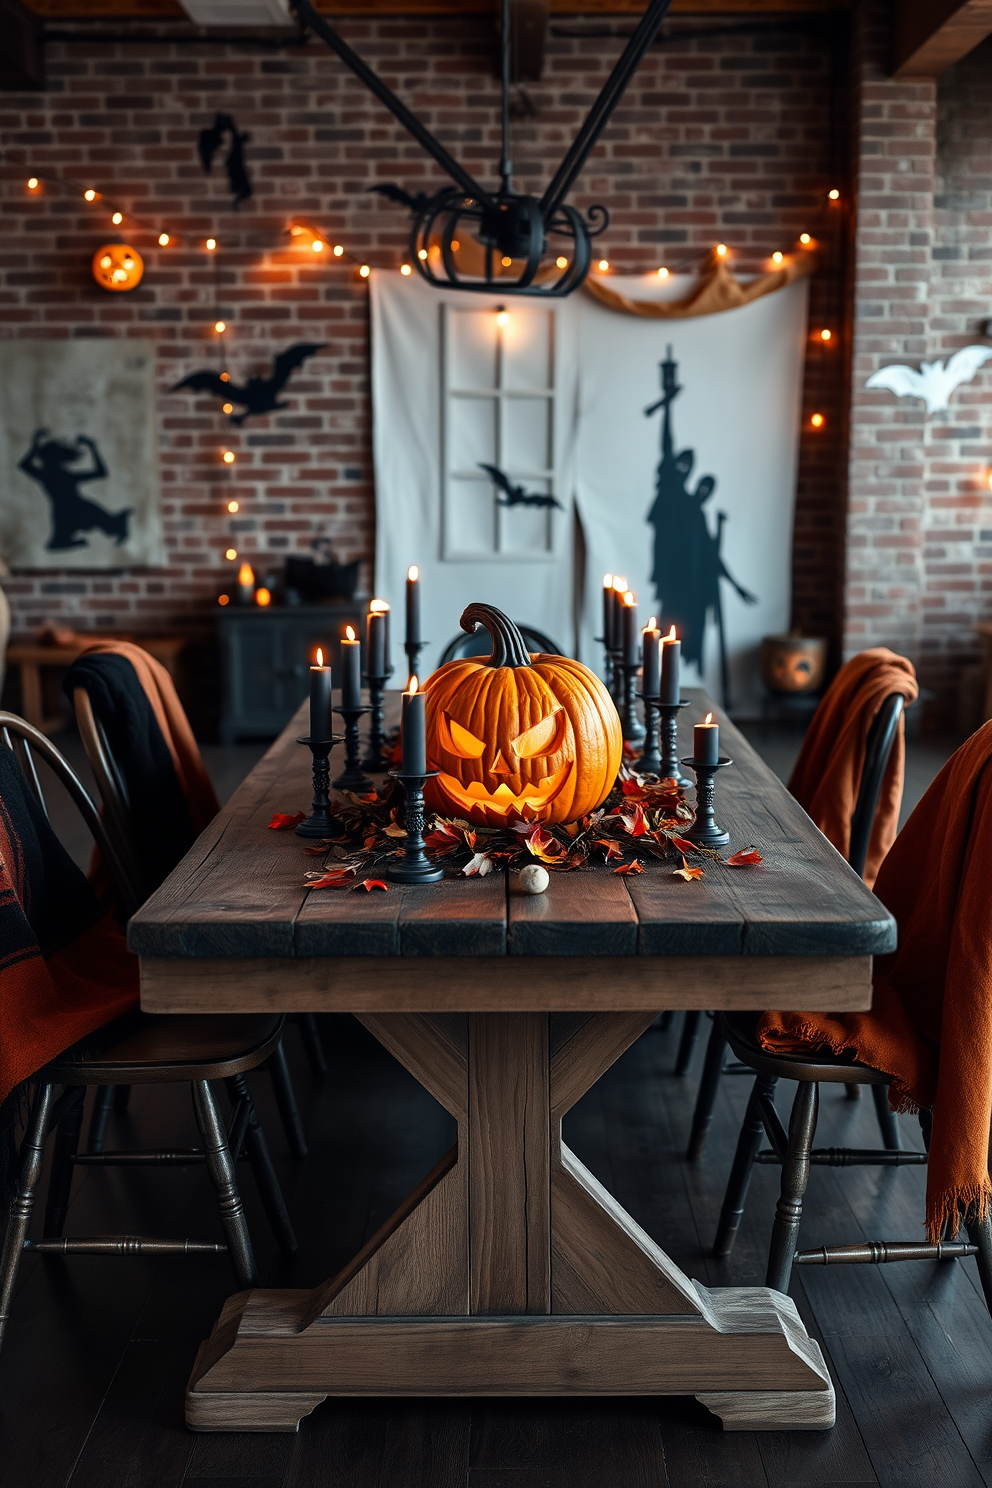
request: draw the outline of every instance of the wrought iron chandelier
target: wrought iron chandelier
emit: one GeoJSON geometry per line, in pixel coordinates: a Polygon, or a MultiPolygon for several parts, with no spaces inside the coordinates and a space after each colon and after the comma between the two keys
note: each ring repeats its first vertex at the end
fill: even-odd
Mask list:
{"type": "Polygon", "coordinates": [[[410,245],[414,266],[434,287],[506,295],[565,296],[584,283],[591,261],[591,239],[608,227],[609,215],[605,207],[593,204],[585,216],[564,201],[660,26],[673,0],[651,1],[559,167],[540,199],[513,191],[510,152],[510,0],[502,0],[501,66],[502,145],[498,191],[485,190],[306,0],[288,0],[301,22],[322,38],[455,182],[432,195],[412,195],[396,184],[370,188],[409,207],[412,215],[410,245]]]}

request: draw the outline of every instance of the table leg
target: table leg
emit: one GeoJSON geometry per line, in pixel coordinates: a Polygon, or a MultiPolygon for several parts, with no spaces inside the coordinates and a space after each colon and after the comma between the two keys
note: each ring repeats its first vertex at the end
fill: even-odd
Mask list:
{"type": "Polygon", "coordinates": [[[187,1423],[198,1430],[290,1430],[326,1396],[694,1394],[732,1429],[821,1429],[834,1424],[834,1392],[818,1347],[807,1335],[790,1299],[766,1288],[705,1288],[689,1279],[615,1201],[561,1141],[561,1117],[653,1021],[653,1013],[362,1014],[360,1019],[458,1121],[458,1142],[343,1271],[312,1291],[249,1291],[230,1299],[194,1367],[187,1396],[187,1423]]]}

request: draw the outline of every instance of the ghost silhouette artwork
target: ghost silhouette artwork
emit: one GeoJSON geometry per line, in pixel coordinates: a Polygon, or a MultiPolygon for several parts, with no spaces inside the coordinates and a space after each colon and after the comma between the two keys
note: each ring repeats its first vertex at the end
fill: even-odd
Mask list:
{"type": "Polygon", "coordinates": [[[108,472],[94,441],[80,434],[73,443],[50,437],[48,429],[38,429],[30,448],[19,463],[19,469],[39,484],[50,500],[52,509],[52,532],[46,547],[48,551],[65,551],[89,546],[88,539],[80,535],[96,530],[115,538],[119,547],[127,538],[132,507],[113,513],[79,492],[83,482],[107,478],[108,472]],[[84,459],[89,467],[77,468],[84,459]]]}
{"type": "Polygon", "coordinates": [[[664,631],[674,622],[682,643],[682,657],[703,670],[706,621],[711,615],[717,626],[723,701],[727,705],[728,673],[721,581],[728,581],[747,605],[757,603],[756,597],[740,585],[726,567],[721,552],[726,513],[718,512],[715,533],[710,530],[705,507],[717,484],[710,474],[699,479],[693,491],[688,488],[696,456],[691,448],[675,454],[671,410],[673,401],[682,390],[677,381],[677,366],[669,346],[666,360],[660,364],[663,397],[644,411],[647,417],[663,409],[661,458],[657,468],[654,501],[646,518],[655,532],[652,577],[658,605],[659,623],[664,631]]]}

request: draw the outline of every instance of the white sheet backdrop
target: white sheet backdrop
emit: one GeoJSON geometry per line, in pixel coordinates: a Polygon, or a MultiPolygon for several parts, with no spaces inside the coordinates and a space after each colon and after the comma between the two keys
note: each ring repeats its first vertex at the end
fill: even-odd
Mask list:
{"type": "MultiPolygon", "coordinates": [[[[613,312],[580,291],[563,301],[508,300],[505,339],[520,334],[521,317],[553,313],[555,340],[553,491],[567,510],[552,513],[550,551],[535,538],[546,514],[516,507],[501,517],[511,531],[510,553],[450,558],[442,512],[478,501],[483,534],[492,488],[452,480],[452,399],[443,389],[453,383],[450,312],[495,311],[504,303],[497,297],[437,292],[415,277],[377,271],[372,274],[372,377],[377,513],[376,590],[399,608],[393,634],[400,633],[403,583],[409,563],[419,564],[423,578],[424,635],[433,643],[424,660],[431,667],[457,627],[461,608],[471,600],[488,601],[577,648],[582,658],[599,669],[602,572],[622,572],[638,595],[642,624],[659,606],[651,584],[655,535],[647,520],[654,498],[663,414],[644,415],[660,395],[659,367],[670,345],[682,391],[672,404],[674,451],[695,451],[689,491],[706,475],[716,483],[703,511],[711,536],[724,512],[722,559],[730,574],[759,601],[748,607],[725,580],[721,585],[733,704],[744,712],[758,697],[757,649],[761,636],[788,626],[793,511],[806,325],[806,280],[733,311],[682,320],[650,320],[613,312]],[[585,533],[585,574],[576,574],[573,505],[585,533]]],[[[632,298],[680,298],[692,284],[690,276],[610,276],[609,285],[632,298]]],[[[461,467],[493,458],[479,398],[461,467]]],[[[503,444],[504,465],[532,491],[548,488],[533,476],[533,449],[524,442],[514,454],[503,444]]],[[[704,642],[706,685],[718,692],[718,638],[711,618],[704,642]]]]}

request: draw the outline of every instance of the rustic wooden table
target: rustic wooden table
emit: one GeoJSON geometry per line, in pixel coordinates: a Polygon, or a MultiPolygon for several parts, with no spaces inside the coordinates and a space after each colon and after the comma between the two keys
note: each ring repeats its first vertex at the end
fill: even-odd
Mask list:
{"type": "MultiPolygon", "coordinates": [[[[142,1006],[155,1012],[349,1011],[457,1118],[459,1141],[348,1266],[315,1290],[256,1290],[231,1297],[196,1362],[187,1394],[187,1421],[198,1430],[290,1430],[327,1395],[694,1394],[733,1429],[825,1428],[834,1421],[834,1392],[822,1358],[788,1297],[762,1287],[708,1289],[685,1276],[562,1143],[561,1118],[665,1008],[867,1008],[872,956],[894,948],[895,924],[727,719],[720,715],[722,747],[735,761],[718,781],[719,816],[735,847],[757,843],[765,865],[741,871],[708,867],[704,880],[687,883],[653,860],[640,877],[620,878],[605,870],[555,875],[543,897],[520,895],[499,875],[372,893],[305,891],[302,840],[266,828],[273,811],[297,809],[309,799],[309,756],[294,743],[305,722],[302,709],[168,880],[131,922],[130,943],[141,958],[142,1006]]],[[[692,723],[712,705],[697,692],[682,725],[688,754],[692,723]]]]}

